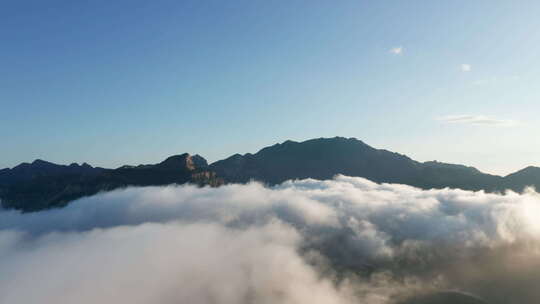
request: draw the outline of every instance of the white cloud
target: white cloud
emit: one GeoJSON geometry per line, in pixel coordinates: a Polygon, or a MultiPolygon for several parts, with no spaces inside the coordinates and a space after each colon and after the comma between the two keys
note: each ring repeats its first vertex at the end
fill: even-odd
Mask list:
{"type": "Polygon", "coordinates": [[[460,66],[460,70],[463,72],[468,72],[472,70],[472,66],[469,64],[461,64],[460,66]]]}
{"type": "Polygon", "coordinates": [[[256,183],[209,188],[182,186],[131,188],[80,199],[64,208],[25,215],[15,211],[0,211],[0,303],[136,303],[228,303],[393,304],[415,292],[430,292],[434,290],[455,290],[475,294],[493,304],[509,303],[535,304],[540,302],[537,286],[540,277],[540,198],[537,192],[494,194],[447,189],[426,191],[403,185],[377,184],[361,178],[338,176],[333,180],[321,181],[311,179],[287,182],[271,189],[256,183]]]}
{"type": "Polygon", "coordinates": [[[403,54],[404,48],[401,46],[397,47],[395,47],[390,49],[390,53],[394,54],[395,55],[399,55],[403,54]]]}
{"type": "Polygon", "coordinates": [[[451,115],[438,118],[438,120],[450,123],[456,123],[477,125],[500,126],[512,126],[516,124],[516,122],[512,120],[497,119],[482,115],[451,115]]]}
{"type": "Polygon", "coordinates": [[[30,242],[21,237],[9,241],[11,245],[4,245],[1,265],[0,284],[0,303],[78,303],[82,304],[101,303],[162,303],[166,304],[181,303],[274,303],[278,299],[283,303],[301,303],[338,304],[345,303],[344,296],[327,280],[319,280],[316,270],[308,265],[296,251],[299,235],[291,228],[278,223],[274,223],[239,231],[210,223],[185,224],[180,223],[148,224],[131,227],[119,227],[76,234],[53,234],[30,242]],[[27,249],[17,248],[29,244],[27,249]]]}

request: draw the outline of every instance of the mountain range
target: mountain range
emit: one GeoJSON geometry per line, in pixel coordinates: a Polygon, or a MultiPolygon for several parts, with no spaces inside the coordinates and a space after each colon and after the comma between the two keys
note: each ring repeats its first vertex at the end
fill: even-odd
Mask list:
{"type": "Polygon", "coordinates": [[[337,174],[361,177],[380,183],[397,183],[410,185],[424,189],[449,187],[467,190],[483,190],[489,192],[503,191],[507,189],[520,192],[528,186],[540,188],[540,168],[532,166],[506,176],[489,175],[469,166],[432,161],[426,162],[419,162],[399,153],[374,148],[355,138],[334,137],[313,139],[302,142],[288,141],[264,148],[254,154],[248,153],[243,155],[237,154],[210,164],[201,156],[185,154],[172,156],[157,164],[130,166],[123,166],[116,169],[106,169],[83,164],[60,165],[40,160],[29,163],[23,163],[13,168],[0,170],[0,198],[2,207],[16,209],[28,212],[63,206],[78,198],[129,186],[149,186],[191,183],[202,186],[218,186],[228,183],[244,183],[254,180],[270,185],[274,185],[290,179],[314,178],[319,179],[330,179],[337,174]]]}

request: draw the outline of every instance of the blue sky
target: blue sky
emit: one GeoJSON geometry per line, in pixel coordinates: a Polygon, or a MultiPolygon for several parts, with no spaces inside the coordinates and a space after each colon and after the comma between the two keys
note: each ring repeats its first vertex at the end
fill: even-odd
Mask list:
{"type": "Polygon", "coordinates": [[[170,155],[186,152],[201,154],[212,162],[238,152],[256,152],[259,148],[289,139],[298,140],[339,135],[358,138],[373,146],[400,152],[420,161],[433,160],[468,164],[487,172],[505,174],[529,165],[540,165],[539,114],[540,52],[540,2],[536,1],[464,1],[294,1],[139,1],[47,1],[3,0],[0,8],[0,167],[11,167],[21,162],[40,158],[60,163],[84,162],[106,167],[157,162],[170,155]]]}

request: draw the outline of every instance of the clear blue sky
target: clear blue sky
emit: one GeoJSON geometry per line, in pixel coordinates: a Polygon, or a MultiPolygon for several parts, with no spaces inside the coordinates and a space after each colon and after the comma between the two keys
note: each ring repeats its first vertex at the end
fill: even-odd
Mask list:
{"type": "Polygon", "coordinates": [[[168,1],[54,1],[2,0],[0,6],[0,167],[11,167],[20,162],[40,158],[60,163],[83,162],[108,167],[130,164],[157,162],[170,155],[184,152],[198,153],[213,161],[237,152],[255,152],[261,147],[283,141],[335,136],[357,137],[374,146],[400,152],[422,161],[434,159],[471,165],[488,172],[503,174],[531,165],[540,165],[539,115],[540,111],[540,2],[503,0],[421,1],[294,1],[202,1],[198,0],[168,1]]]}

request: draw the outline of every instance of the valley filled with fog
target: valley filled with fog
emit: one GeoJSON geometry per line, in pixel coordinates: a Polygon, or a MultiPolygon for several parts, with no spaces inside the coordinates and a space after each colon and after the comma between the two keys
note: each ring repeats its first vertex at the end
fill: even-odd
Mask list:
{"type": "Polygon", "coordinates": [[[293,180],[270,188],[257,183],[227,185],[216,188],[189,185],[127,188],[80,199],[63,208],[31,213],[7,210],[0,212],[0,302],[5,303],[291,303],[364,303],[368,304],[449,303],[458,296],[463,303],[520,304],[539,303],[540,297],[536,282],[540,279],[540,195],[530,188],[522,194],[511,192],[497,194],[450,189],[426,190],[398,184],[377,184],[362,178],[339,175],[332,180],[293,180]]]}

